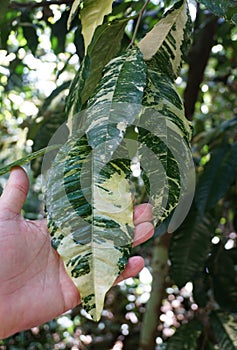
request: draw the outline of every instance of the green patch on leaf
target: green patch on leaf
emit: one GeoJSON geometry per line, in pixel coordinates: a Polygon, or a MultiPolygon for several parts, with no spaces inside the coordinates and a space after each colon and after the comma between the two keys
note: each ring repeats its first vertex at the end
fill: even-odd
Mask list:
{"type": "Polygon", "coordinates": [[[222,17],[236,25],[237,23],[237,1],[235,0],[224,0],[226,1],[220,0],[198,0],[201,4],[205,5],[211,12],[218,16],[222,17]]]}

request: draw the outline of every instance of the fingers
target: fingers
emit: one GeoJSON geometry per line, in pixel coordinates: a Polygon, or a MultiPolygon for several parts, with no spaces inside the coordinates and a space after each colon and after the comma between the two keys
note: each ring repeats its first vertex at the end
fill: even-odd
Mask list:
{"type": "Polygon", "coordinates": [[[24,170],[20,167],[14,167],[11,171],[7,184],[4,189],[2,195],[0,199],[0,210],[7,211],[10,215],[12,217],[20,214],[22,207],[26,199],[29,187],[29,181],[27,175],[24,170]]]}
{"type": "Polygon", "coordinates": [[[154,228],[151,222],[149,221],[152,221],[152,207],[149,203],[145,203],[140,205],[139,205],[134,208],[134,223],[135,227],[134,236],[133,247],[134,247],[144,242],[152,237],[154,233],[154,228]]]}
{"type": "Polygon", "coordinates": [[[149,222],[143,222],[136,226],[135,227],[134,234],[133,247],[140,245],[142,243],[143,243],[152,237],[154,233],[154,226],[149,222]]]}
{"type": "Polygon", "coordinates": [[[144,204],[137,205],[134,209],[134,224],[135,226],[143,222],[150,221],[152,221],[152,208],[151,204],[147,203],[142,203],[144,204]]]}
{"type": "Polygon", "coordinates": [[[143,269],[144,265],[144,260],[142,257],[138,256],[134,256],[134,257],[129,258],[128,262],[124,270],[119,276],[116,280],[114,284],[116,284],[128,278],[133,277],[134,277],[143,269]]]}

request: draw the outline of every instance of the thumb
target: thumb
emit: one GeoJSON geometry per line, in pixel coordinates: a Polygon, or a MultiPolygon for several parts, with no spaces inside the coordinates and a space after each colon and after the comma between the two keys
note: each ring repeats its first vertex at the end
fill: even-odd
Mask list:
{"type": "Polygon", "coordinates": [[[20,214],[23,205],[26,199],[29,187],[29,181],[26,172],[20,167],[15,167],[11,169],[10,176],[6,185],[0,198],[0,210],[8,211],[13,216],[20,214]]]}

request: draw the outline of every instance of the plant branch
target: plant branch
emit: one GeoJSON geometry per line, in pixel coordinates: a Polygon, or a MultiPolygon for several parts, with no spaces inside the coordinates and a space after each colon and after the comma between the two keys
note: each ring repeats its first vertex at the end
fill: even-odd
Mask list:
{"type": "Polygon", "coordinates": [[[195,111],[195,106],[200,90],[200,86],[202,82],[204,77],[204,73],[209,59],[212,47],[214,43],[217,29],[218,21],[218,17],[208,14],[204,18],[205,25],[198,31],[196,31],[193,45],[190,50],[188,58],[189,64],[189,69],[186,88],[184,92],[184,98],[185,112],[187,119],[192,120],[193,115],[195,111]]]}
{"type": "Polygon", "coordinates": [[[139,346],[139,350],[155,350],[155,341],[157,334],[157,329],[161,312],[162,301],[165,295],[166,283],[167,276],[169,271],[168,258],[168,254],[170,242],[170,234],[167,233],[162,236],[157,238],[156,237],[151,264],[153,280],[152,283],[152,288],[150,298],[147,303],[146,309],[143,320],[143,324],[141,330],[140,341],[139,346]]]}
{"type": "Polygon", "coordinates": [[[140,25],[143,14],[147,6],[150,1],[151,0],[146,0],[145,3],[139,13],[138,19],[135,27],[132,39],[128,47],[128,48],[132,47],[135,41],[139,26],[140,25]]]}

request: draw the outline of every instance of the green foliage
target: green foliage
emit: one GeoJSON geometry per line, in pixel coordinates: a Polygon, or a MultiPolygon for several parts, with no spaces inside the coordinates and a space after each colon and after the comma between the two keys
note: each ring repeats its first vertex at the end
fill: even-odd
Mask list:
{"type": "Polygon", "coordinates": [[[192,321],[187,324],[184,324],[180,327],[172,338],[170,338],[167,344],[166,350],[174,350],[178,349],[187,350],[194,350],[198,349],[198,339],[201,334],[202,329],[202,325],[198,322],[196,321],[192,321]]]}
{"type": "Polygon", "coordinates": [[[189,281],[195,279],[195,275],[203,266],[207,258],[210,251],[210,243],[211,239],[214,235],[214,227],[211,216],[206,214],[201,216],[194,206],[190,210],[189,214],[181,226],[175,232],[172,239],[170,250],[170,257],[172,265],[171,270],[171,275],[176,284],[180,287],[184,286],[189,281]]]}
{"type": "Polygon", "coordinates": [[[213,311],[211,315],[212,327],[213,333],[216,339],[218,347],[218,349],[229,350],[236,349],[237,344],[236,339],[236,334],[237,330],[236,325],[236,319],[235,315],[230,314],[226,314],[222,312],[217,312],[213,311]]]}
{"type": "Polygon", "coordinates": [[[223,17],[228,20],[232,21],[235,24],[237,24],[236,5],[237,5],[236,0],[229,0],[222,2],[224,1],[218,0],[199,0],[197,1],[204,5],[213,13],[218,16],[223,17]]]}
{"type": "MultiPolygon", "coordinates": [[[[189,72],[187,63],[180,71],[180,62],[188,53],[190,28],[186,11],[181,14],[180,9],[186,8],[186,2],[178,0],[170,10],[171,1],[167,0],[156,5],[151,1],[138,21],[145,1],[113,1],[101,2],[103,9],[100,15],[96,13],[95,21],[85,21],[98,4],[93,1],[66,1],[63,5],[19,1],[2,1],[0,17],[0,150],[1,174],[9,169],[13,161],[22,157],[21,164],[41,154],[40,148],[45,147],[58,126],[69,118],[69,131],[74,134],[78,131],[81,137],[79,141],[69,137],[69,159],[65,154],[65,148],[61,150],[53,166],[57,176],[57,160],[62,157],[72,173],[66,171],[63,178],[67,185],[67,193],[70,205],[90,222],[92,209],[81,195],[81,188],[73,188],[71,178],[79,180],[80,170],[76,176],[74,163],[81,157],[76,151],[81,150],[89,152],[101,142],[103,133],[112,142],[114,154],[127,154],[125,148],[131,140],[147,145],[155,155],[163,153],[162,164],[168,177],[167,185],[170,195],[163,202],[165,210],[157,222],[166,221],[156,229],[163,234],[169,225],[180,190],[177,164],[167,150],[167,135],[152,136],[160,131],[156,118],[152,126],[152,132],[147,132],[146,117],[150,108],[155,108],[156,112],[175,128],[172,136],[180,138],[187,144],[190,140],[190,124],[184,117],[184,111],[181,97],[189,72]],[[134,127],[130,129],[133,139],[122,127],[117,128],[119,114],[113,124],[113,116],[105,102],[105,91],[111,92],[109,82],[113,83],[112,101],[130,100],[134,96],[136,104],[145,106],[137,120],[139,133],[134,133],[134,127]],[[147,62],[141,61],[138,68],[128,74],[128,46],[131,40],[140,48],[147,62]],[[46,68],[50,61],[53,65],[42,90],[39,79],[34,74],[43,62],[46,68]],[[110,129],[104,125],[99,112],[101,108],[110,122],[110,129]],[[140,21],[135,39],[133,35],[136,25],[140,21]],[[126,65],[120,62],[127,52],[126,65]],[[118,73],[120,78],[116,85],[113,81],[118,73]],[[89,106],[90,115],[81,111],[89,106]],[[97,127],[90,127],[94,120],[98,122],[97,127]],[[169,15],[172,19],[169,24],[165,21],[169,15]],[[67,95],[66,114],[63,110],[67,95]],[[81,119],[73,118],[81,112],[81,119]],[[83,15],[82,4],[87,4],[83,15]],[[79,126],[83,128],[82,134],[77,130],[79,126]],[[50,89],[45,88],[50,79],[50,89]],[[85,46],[82,32],[86,38],[85,46]]],[[[236,349],[236,193],[237,164],[236,155],[236,59],[237,55],[236,26],[236,1],[200,0],[194,28],[193,39],[209,21],[205,9],[220,17],[213,41],[208,63],[201,79],[200,92],[196,100],[196,111],[192,120],[193,131],[192,148],[197,177],[196,192],[190,211],[183,223],[171,236],[171,246],[167,246],[171,262],[170,273],[166,280],[162,310],[151,310],[159,316],[162,323],[154,325],[159,349],[236,349]],[[192,282],[193,290],[190,297],[183,297],[187,282],[192,282]]],[[[63,326],[54,321],[31,331],[23,332],[0,343],[0,347],[15,349],[84,347],[88,349],[113,348],[118,341],[126,350],[139,348],[139,338],[146,299],[150,286],[145,284],[141,276],[107,293],[101,322],[97,324],[90,322],[79,307],[68,315],[70,326],[63,326]]],[[[39,204],[42,196],[39,192],[39,179],[32,179],[31,193],[24,208],[25,217],[37,217],[42,210],[39,204]]],[[[147,193],[157,203],[164,192],[163,183],[158,182],[160,194],[154,194],[148,180],[149,176],[142,171],[142,180],[138,177],[137,182],[144,183],[147,193]]],[[[152,240],[136,250],[146,258],[146,265],[150,267],[154,244],[152,240]]],[[[104,188],[110,185],[108,178],[118,174],[113,160],[101,174],[104,188]]],[[[75,275],[86,270],[88,260],[82,259],[79,264],[70,261],[75,275]]],[[[136,147],[131,152],[139,152],[145,168],[156,171],[156,165],[146,161],[142,148],[136,147]]],[[[117,162],[116,166],[126,170],[118,180],[131,178],[128,162],[117,162]]],[[[52,193],[49,209],[54,212],[60,190],[59,185],[52,193]]],[[[129,113],[131,119],[126,121],[126,127],[133,123],[141,107],[129,113]]],[[[122,269],[130,253],[129,245],[118,266],[122,269]]],[[[59,217],[59,224],[73,226],[75,222],[59,217]]],[[[33,163],[35,176],[40,172],[41,163],[33,163]]],[[[188,64],[195,58],[195,49],[188,57],[188,64]]],[[[55,233],[54,245],[59,246],[58,233],[55,233]]],[[[1,177],[0,188],[5,184],[7,178],[1,177]]],[[[80,234],[80,238],[89,239],[85,229],[85,235],[80,234]]],[[[93,175],[89,170],[87,181],[93,175]]],[[[199,55],[197,65],[203,60],[199,55]]],[[[155,211],[155,222],[159,215],[155,211]]],[[[117,229],[121,235],[121,225],[117,229]]],[[[194,78],[192,86],[197,84],[194,78]]],[[[97,218],[94,211],[94,223],[97,218]]]]}
{"type": "Polygon", "coordinates": [[[202,215],[206,212],[211,210],[224,195],[228,191],[230,187],[233,183],[236,177],[237,173],[237,143],[230,144],[226,143],[223,143],[214,148],[212,152],[210,152],[210,159],[204,168],[203,172],[199,178],[195,197],[196,203],[198,210],[202,215]]]}

